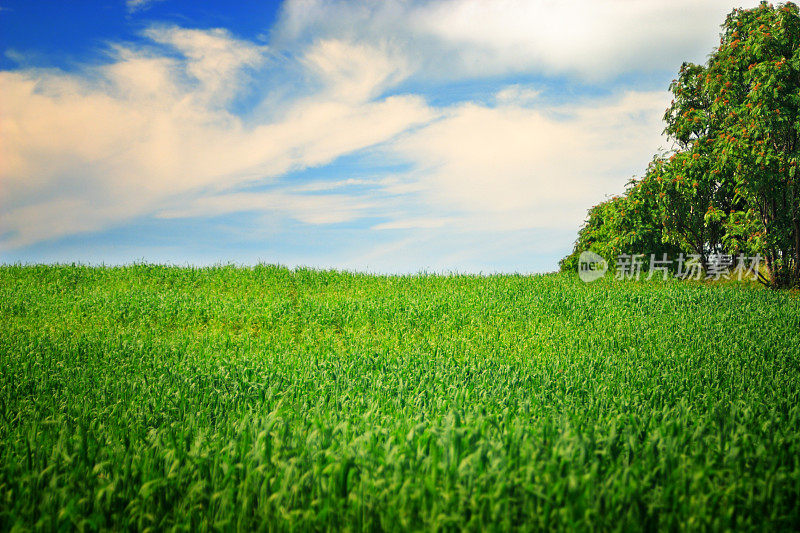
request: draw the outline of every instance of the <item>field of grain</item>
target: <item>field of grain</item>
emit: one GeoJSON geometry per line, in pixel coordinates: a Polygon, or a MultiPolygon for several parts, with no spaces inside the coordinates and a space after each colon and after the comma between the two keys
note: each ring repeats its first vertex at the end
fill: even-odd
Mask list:
{"type": "Polygon", "coordinates": [[[118,268],[2,266],[0,274],[0,531],[33,526],[44,529],[307,530],[351,528],[357,530],[546,529],[785,529],[800,526],[800,297],[750,286],[602,280],[588,285],[567,274],[539,276],[382,276],[272,267],[199,269],[138,265],[118,268]]]}

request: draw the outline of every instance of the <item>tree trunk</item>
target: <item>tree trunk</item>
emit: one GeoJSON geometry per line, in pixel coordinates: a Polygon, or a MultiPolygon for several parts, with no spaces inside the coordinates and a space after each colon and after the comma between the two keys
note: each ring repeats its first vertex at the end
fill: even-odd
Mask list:
{"type": "Polygon", "coordinates": [[[796,214],[793,220],[794,248],[794,259],[793,257],[794,265],[794,283],[800,282],[800,220],[796,214]]]}

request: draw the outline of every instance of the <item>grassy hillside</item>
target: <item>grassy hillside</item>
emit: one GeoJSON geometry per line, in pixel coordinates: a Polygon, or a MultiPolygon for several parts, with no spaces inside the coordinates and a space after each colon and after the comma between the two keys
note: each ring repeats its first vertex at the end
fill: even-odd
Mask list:
{"type": "Polygon", "coordinates": [[[114,268],[5,266],[0,275],[0,531],[24,524],[43,527],[225,529],[389,529],[594,527],[624,530],[659,527],[774,529],[800,525],[800,297],[755,287],[601,281],[588,285],[571,276],[435,276],[387,277],[266,267],[193,269],[141,266],[114,268]]]}

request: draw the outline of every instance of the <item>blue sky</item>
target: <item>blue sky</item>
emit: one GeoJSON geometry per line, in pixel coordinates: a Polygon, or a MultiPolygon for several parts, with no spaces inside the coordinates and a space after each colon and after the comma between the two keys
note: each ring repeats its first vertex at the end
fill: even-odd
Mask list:
{"type": "Polygon", "coordinates": [[[588,207],[622,190],[628,178],[641,173],[655,152],[670,145],[661,135],[668,85],[682,61],[702,62],[715,44],[726,12],[751,5],[725,1],[513,0],[213,2],[162,0],[0,2],[0,261],[118,263],[141,261],[181,264],[272,263],[381,272],[542,272],[557,269],[557,260],[568,252],[588,207]]]}

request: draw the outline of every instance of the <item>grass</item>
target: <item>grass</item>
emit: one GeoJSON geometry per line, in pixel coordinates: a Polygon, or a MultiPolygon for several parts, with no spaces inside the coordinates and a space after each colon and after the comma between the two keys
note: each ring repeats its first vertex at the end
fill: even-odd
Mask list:
{"type": "Polygon", "coordinates": [[[315,530],[589,529],[614,530],[662,529],[771,530],[800,527],[800,297],[750,286],[602,280],[588,285],[569,275],[421,276],[390,277],[274,267],[200,269],[140,265],[114,268],[70,266],[3,266],[0,275],[0,529],[315,530]]]}

